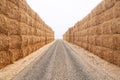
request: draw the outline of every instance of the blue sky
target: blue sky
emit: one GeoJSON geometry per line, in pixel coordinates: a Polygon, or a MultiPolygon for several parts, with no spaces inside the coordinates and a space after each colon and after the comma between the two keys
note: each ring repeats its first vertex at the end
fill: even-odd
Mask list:
{"type": "Polygon", "coordinates": [[[62,36],[67,30],[69,28],[73,26],[74,26],[74,24],[83,19],[87,14],[91,12],[91,10],[99,4],[102,0],[27,0],[28,3],[33,10],[39,14],[39,15],[45,23],[49,25],[55,32],[55,38],[57,39],[62,38],[62,36]]]}

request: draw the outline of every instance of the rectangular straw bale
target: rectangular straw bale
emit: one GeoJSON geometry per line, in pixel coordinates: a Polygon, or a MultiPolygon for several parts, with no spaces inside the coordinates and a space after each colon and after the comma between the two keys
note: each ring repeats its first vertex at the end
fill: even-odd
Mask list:
{"type": "Polygon", "coordinates": [[[21,0],[7,0],[13,3],[17,6],[19,7],[19,2],[20,4],[21,0]]]}
{"type": "Polygon", "coordinates": [[[113,37],[113,42],[114,40],[113,44],[114,42],[113,48],[116,50],[120,50],[120,34],[115,35],[113,37]]]}
{"type": "Polygon", "coordinates": [[[0,14],[5,14],[6,12],[6,0],[1,0],[0,3],[0,14]]]}
{"type": "Polygon", "coordinates": [[[91,51],[92,45],[88,43],[87,46],[86,50],[88,50],[89,52],[93,52],[91,51]]]}
{"type": "Polygon", "coordinates": [[[40,28],[41,24],[40,23],[36,21],[36,27],[37,29],[41,29],[41,26],[40,28]]]}
{"type": "Polygon", "coordinates": [[[107,10],[106,10],[104,14],[105,14],[104,17],[105,21],[107,21],[114,18],[114,16],[113,7],[111,8],[107,10]]]}
{"type": "Polygon", "coordinates": [[[21,36],[17,35],[10,35],[9,38],[9,47],[10,49],[21,48],[21,43],[22,41],[21,36]]]}
{"type": "Polygon", "coordinates": [[[34,43],[39,43],[41,40],[41,38],[36,36],[34,36],[34,41],[33,39],[34,43]]]}
{"type": "Polygon", "coordinates": [[[34,19],[35,19],[35,15],[36,15],[34,11],[33,11],[29,5],[27,6],[28,8],[28,14],[34,19]]]}
{"type": "Polygon", "coordinates": [[[114,64],[118,65],[119,67],[120,65],[120,50],[118,51],[119,50],[115,50],[114,52],[113,50],[114,60],[114,64]]]}
{"type": "Polygon", "coordinates": [[[28,36],[26,35],[21,35],[22,40],[21,45],[21,47],[25,47],[28,46],[28,36]]]}
{"type": "Polygon", "coordinates": [[[114,9],[113,12],[114,17],[116,18],[120,17],[120,1],[116,2],[114,7],[112,8],[114,9]]]}
{"type": "Polygon", "coordinates": [[[114,49],[115,45],[114,47],[114,39],[112,38],[115,38],[111,35],[103,35],[101,36],[102,46],[107,48],[114,49]]]}
{"type": "Polygon", "coordinates": [[[95,40],[96,46],[102,46],[103,42],[102,38],[103,39],[102,37],[104,36],[100,35],[98,37],[97,35],[95,40]]]}
{"type": "Polygon", "coordinates": [[[117,19],[113,19],[111,23],[112,25],[111,24],[111,29],[113,34],[120,34],[120,18],[115,18],[117,19]]]}
{"type": "Polygon", "coordinates": [[[26,0],[19,0],[19,8],[26,12],[28,12],[28,8],[26,4],[26,0]]]}
{"type": "Polygon", "coordinates": [[[9,1],[7,1],[6,6],[6,15],[10,18],[14,19],[19,20],[20,16],[20,14],[18,6],[17,6],[11,2],[9,1]]]}
{"type": "Polygon", "coordinates": [[[19,59],[23,57],[23,56],[20,49],[9,49],[9,51],[12,64],[13,63],[19,59]]]}
{"type": "Polygon", "coordinates": [[[37,49],[41,48],[41,43],[40,42],[35,45],[37,45],[37,49]]]}
{"type": "Polygon", "coordinates": [[[91,18],[91,19],[95,17],[96,15],[96,6],[91,12],[90,16],[91,18]]]}
{"type": "Polygon", "coordinates": [[[96,37],[98,36],[94,35],[93,36],[89,36],[88,39],[88,43],[92,45],[96,45],[95,40],[96,42],[96,37]]]}
{"type": "Polygon", "coordinates": [[[105,13],[101,13],[101,14],[95,17],[96,23],[96,25],[103,24],[101,23],[105,22],[106,18],[105,20],[105,13]]]}
{"type": "Polygon", "coordinates": [[[28,36],[28,45],[32,45],[33,43],[33,38],[34,40],[33,36],[28,36]]]}
{"type": "Polygon", "coordinates": [[[87,49],[88,46],[87,43],[83,42],[82,45],[83,48],[86,49],[87,49]]]}
{"type": "Polygon", "coordinates": [[[112,29],[110,28],[114,25],[112,25],[112,20],[108,21],[107,21],[103,23],[101,27],[102,29],[102,34],[112,34],[112,29]]]}
{"type": "Polygon", "coordinates": [[[109,62],[113,63],[114,61],[114,57],[113,50],[108,48],[102,47],[100,47],[102,51],[101,55],[102,54],[100,57],[104,59],[109,62]]]}
{"type": "Polygon", "coordinates": [[[35,28],[33,27],[28,27],[30,28],[30,32],[29,35],[35,35],[35,28]]]}
{"type": "Polygon", "coordinates": [[[9,51],[0,51],[0,69],[6,66],[6,65],[10,64],[10,56],[8,52],[9,51]]]}
{"type": "Polygon", "coordinates": [[[36,31],[37,30],[33,27],[31,27],[31,35],[35,35],[36,31]]]}
{"type": "Polygon", "coordinates": [[[93,17],[90,21],[91,25],[90,23],[91,26],[96,26],[97,24],[97,22],[96,22],[98,18],[98,16],[93,17]]]}
{"type": "Polygon", "coordinates": [[[88,36],[84,36],[83,38],[83,42],[87,43],[88,41],[88,36]]]}
{"type": "Polygon", "coordinates": [[[29,22],[27,24],[32,27],[33,27],[34,21],[34,19],[30,16],[28,16],[28,20],[29,22]]]}
{"type": "Polygon", "coordinates": [[[102,48],[99,46],[94,46],[93,49],[93,53],[98,56],[102,58],[103,55],[102,51],[103,52],[102,48]]]}
{"type": "Polygon", "coordinates": [[[15,21],[16,20],[9,19],[3,15],[0,15],[0,22],[1,20],[0,29],[0,33],[3,33],[7,35],[10,34],[10,35],[13,34],[20,34],[19,22],[15,21]]]}
{"type": "Polygon", "coordinates": [[[91,35],[96,35],[97,31],[96,33],[97,29],[97,27],[95,26],[90,28],[89,27],[88,34],[91,35]]]}
{"type": "MultiPolygon", "coordinates": [[[[95,48],[95,46],[91,44],[88,44],[88,47],[89,51],[93,53],[95,48]]],[[[94,52],[94,54],[95,54],[95,53],[94,52]]]]}
{"type": "Polygon", "coordinates": [[[99,3],[101,4],[98,4],[96,8],[94,9],[96,14],[97,15],[101,14],[104,10],[103,2],[99,3]]]}
{"type": "Polygon", "coordinates": [[[28,25],[24,23],[20,23],[20,34],[23,35],[28,35],[29,30],[28,32],[29,29],[29,26],[28,25]]]}
{"type": "Polygon", "coordinates": [[[20,22],[27,23],[29,19],[29,18],[28,14],[24,11],[20,9],[20,22]]]}
{"type": "Polygon", "coordinates": [[[26,47],[22,47],[21,50],[21,52],[24,58],[25,57],[29,54],[29,49],[27,45],[26,47]]]}
{"type": "Polygon", "coordinates": [[[114,6],[115,4],[115,0],[104,0],[104,6],[106,10],[114,6]]]}
{"type": "Polygon", "coordinates": [[[97,25],[96,28],[96,35],[101,35],[102,33],[102,26],[104,25],[101,24],[99,25],[97,25]]]}
{"type": "Polygon", "coordinates": [[[87,33],[88,29],[84,30],[81,31],[81,36],[87,36],[88,34],[87,33]]]}
{"type": "Polygon", "coordinates": [[[35,13],[35,21],[37,21],[38,22],[40,17],[39,17],[37,13],[35,13]]]}
{"type": "Polygon", "coordinates": [[[36,36],[32,36],[33,40],[33,44],[37,43],[38,39],[38,37],[36,36]]]}
{"type": "Polygon", "coordinates": [[[8,36],[7,36],[4,34],[0,34],[0,51],[3,50],[8,50],[9,45],[7,44],[9,44],[8,41],[8,36]]]}
{"type": "Polygon", "coordinates": [[[0,23],[1,21],[0,26],[0,33],[4,33],[4,34],[8,35],[8,31],[6,23],[7,23],[7,19],[5,15],[1,15],[0,13],[0,23]]]}
{"type": "Polygon", "coordinates": [[[6,24],[8,30],[8,34],[11,35],[19,35],[20,33],[20,24],[19,26],[20,23],[18,21],[10,19],[8,19],[6,23],[6,24]]]}

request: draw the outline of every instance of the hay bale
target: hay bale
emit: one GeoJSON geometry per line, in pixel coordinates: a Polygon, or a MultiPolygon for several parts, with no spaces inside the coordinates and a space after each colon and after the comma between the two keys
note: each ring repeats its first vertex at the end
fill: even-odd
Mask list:
{"type": "Polygon", "coordinates": [[[90,21],[90,24],[91,26],[95,26],[99,23],[95,22],[98,21],[98,16],[93,17],[90,21]]]}
{"type": "Polygon", "coordinates": [[[10,49],[14,49],[19,48],[20,50],[21,46],[21,42],[22,42],[21,36],[17,35],[10,35],[9,38],[9,47],[10,49]]]}
{"type": "Polygon", "coordinates": [[[83,42],[82,41],[82,46],[81,44],[82,48],[87,49],[88,47],[87,43],[83,42]]]}
{"type": "Polygon", "coordinates": [[[3,33],[7,35],[10,34],[8,35],[16,34],[14,35],[19,34],[20,34],[20,32],[19,23],[17,21],[10,19],[9,20],[6,16],[5,18],[5,15],[0,15],[0,22],[1,20],[0,29],[0,33],[3,33]]]}
{"type": "Polygon", "coordinates": [[[8,18],[6,23],[7,29],[9,31],[7,31],[9,35],[19,35],[20,33],[20,24],[19,26],[20,23],[15,20],[9,19],[8,18]]]}
{"type": "Polygon", "coordinates": [[[94,18],[96,18],[96,25],[102,24],[102,23],[106,21],[105,17],[105,13],[102,13],[94,18]]]}
{"type": "Polygon", "coordinates": [[[20,14],[20,20],[19,21],[24,23],[28,23],[29,21],[29,15],[24,11],[20,9],[19,8],[20,14]]]}
{"type": "Polygon", "coordinates": [[[26,47],[22,47],[21,50],[21,52],[24,58],[26,56],[29,54],[29,49],[27,45],[26,47]]]}
{"type": "Polygon", "coordinates": [[[25,0],[19,0],[18,7],[19,5],[19,9],[21,9],[26,12],[28,13],[28,6],[25,0]]]}
{"type": "Polygon", "coordinates": [[[28,46],[28,36],[26,35],[21,35],[22,42],[21,43],[21,47],[25,47],[28,46]]]}
{"type": "Polygon", "coordinates": [[[0,33],[2,33],[8,35],[8,29],[6,23],[7,23],[7,19],[5,15],[1,15],[0,13],[0,23],[1,21],[0,26],[0,33]]]}
{"type": "Polygon", "coordinates": [[[103,46],[102,43],[103,45],[102,41],[103,43],[102,38],[103,40],[102,35],[98,35],[100,36],[96,36],[95,42],[96,44],[96,46],[103,46]]]}
{"type": "Polygon", "coordinates": [[[88,34],[91,35],[96,35],[97,31],[97,27],[95,26],[90,28],[89,27],[88,34]]]}
{"type": "Polygon", "coordinates": [[[114,18],[113,8],[111,8],[105,11],[107,12],[103,13],[105,14],[104,17],[105,22],[106,21],[110,20],[114,18]]]}
{"type": "Polygon", "coordinates": [[[113,54],[114,58],[113,57],[114,61],[113,63],[119,66],[120,66],[120,51],[116,51],[118,50],[114,51],[113,50],[113,54]]]}
{"type": "Polygon", "coordinates": [[[33,44],[33,40],[34,40],[33,36],[28,36],[28,45],[32,45],[33,44]]]}
{"type": "Polygon", "coordinates": [[[40,36],[41,32],[41,30],[40,30],[36,28],[35,27],[36,34],[35,32],[35,36],[40,36]]]}
{"type": "Polygon", "coordinates": [[[20,34],[23,35],[28,35],[29,31],[27,30],[29,30],[29,26],[28,25],[24,23],[20,23],[20,34]]]}
{"type": "Polygon", "coordinates": [[[37,34],[37,32],[35,28],[29,26],[28,29],[28,35],[33,35],[37,34]]]}
{"type": "Polygon", "coordinates": [[[8,52],[6,51],[0,51],[0,69],[4,67],[9,64],[10,64],[10,57],[8,52]]]}
{"type": "Polygon", "coordinates": [[[120,34],[116,34],[118,35],[113,35],[113,42],[114,40],[113,44],[115,44],[113,46],[114,50],[120,50],[120,34]]]}
{"type": "Polygon", "coordinates": [[[35,21],[37,21],[38,22],[40,18],[36,12],[35,14],[35,21]]]}
{"type": "Polygon", "coordinates": [[[36,36],[34,36],[33,43],[34,44],[39,43],[41,40],[41,38],[36,36]]]}
{"type": "Polygon", "coordinates": [[[11,63],[13,63],[19,59],[23,57],[23,56],[20,49],[9,49],[10,59],[11,57],[11,63]]]}
{"type": "Polygon", "coordinates": [[[101,37],[102,45],[101,46],[112,49],[114,49],[115,45],[114,47],[114,39],[112,38],[115,38],[111,35],[102,35],[101,37]]]}
{"type": "Polygon", "coordinates": [[[115,5],[115,0],[104,0],[104,6],[106,10],[109,9],[115,5]]]}
{"type": "Polygon", "coordinates": [[[20,18],[20,14],[18,6],[17,6],[11,2],[9,1],[7,1],[6,6],[6,14],[9,18],[19,20],[20,18]]]}
{"type": "Polygon", "coordinates": [[[97,26],[96,27],[96,35],[101,35],[102,33],[103,28],[102,30],[103,25],[101,24],[97,26]]]}
{"type": "Polygon", "coordinates": [[[36,31],[36,29],[32,27],[28,27],[31,29],[29,29],[30,31],[29,35],[35,35],[36,31]]]}
{"type": "Polygon", "coordinates": [[[101,58],[105,59],[107,61],[113,63],[114,61],[114,57],[113,50],[108,48],[101,47],[102,53],[102,54],[101,58]]]}
{"type": "Polygon", "coordinates": [[[34,19],[30,16],[28,14],[28,20],[27,24],[32,27],[33,27],[34,21],[34,19]]]}
{"type": "Polygon", "coordinates": [[[120,1],[119,1],[117,2],[116,2],[115,6],[113,8],[113,14],[115,18],[116,18],[120,17],[120,1]]]}
{"type": "Polygon", "coordinates": [[[4,35],[5,34],[0,34],[0,51],[3,50],[8,50],[9,45],[8,42],[8,36],[4,35]]]}
{"type": "Polygon", "coordinates": [[[98,36],[94,35],[93,36],[89,36],[88,39],[88,43],[92,45],[96,45],[96,41],[95,43],[96,39],[96,37],[98,36]]]}
{"type": "Polygon", "coordinates": [[[112,23],[111,28],[113,34],[120,34],[120,18],[115,18],[117,19],[113,19],[111,23],[112,23]]]}
{"type": "Polygon", "coordinates": [[[1,0],[0,3],[0,14],[5,14],[6,12],[6,2],[8,1],[4,0],[1,0]]]}
{"type": "Polygon", "coordinates": [[[102,27],[102,34],[112,34],[112,28],[110,27],[114,26],[112,24],[112,20],[108,21],[107,20],[104,24],[103,22],[101,29],[102,27]]]}
{"type": "Polygon", "coordinates": [[[8,1],[13,3],[17,6],[19,7],[19,2],[22,0],[8,0],[8,1]]]}
{"type": "Polygon", "coordinates": [[[102,14],[100,13],[104,12],[104,8],[103,1],[101,3],[97,5],[97,6],[93,11],[96,16],[102,14]]]}
{"type": "MultiPolygon", "coordinates": [[[[86,43],[88,42],[88,36],[84,36],[83,38],[82,36],[82,41],[86,43]]],[[[79,36],[78,35],[78,37],[79,37],[79,36]]],[[[77,39],[77,41],[78,41],[78,40],[77,39]]]]}

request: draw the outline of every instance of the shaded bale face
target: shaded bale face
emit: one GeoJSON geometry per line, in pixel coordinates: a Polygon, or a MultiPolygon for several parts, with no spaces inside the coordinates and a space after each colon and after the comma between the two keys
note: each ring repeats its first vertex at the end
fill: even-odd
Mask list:
{"type": "Polygon", "coordinates": [[[9,51],[0,51],[0,69],[6,66],[6,65],[10,64],[10,56],[8,52],[9,51]]]}

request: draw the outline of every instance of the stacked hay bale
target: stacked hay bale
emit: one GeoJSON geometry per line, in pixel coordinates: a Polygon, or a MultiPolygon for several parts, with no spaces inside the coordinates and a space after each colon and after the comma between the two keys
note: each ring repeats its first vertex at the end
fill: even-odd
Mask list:
{"type": "MultiPolygon", "coordinates": [[[[74,35],[75,35],[74,40],[75,41],[71,41],[70,42],[80,46],[89,51],[92,52],[102,58],[106,60],[119,66],[120,66],[120,1],[118,0],[105,0],[101,2],[95,9],[91,11],[91,13],[87,15],[84,19],[75,24],[74,28],[71,34],[74,35]]],[[[66,39],[67,36],[69,38],[73,36],[71,36],[67,34],[65,34],[71,31],[69,30],[64,34],[64,40],[68,41],[70,41],[66,39]]]]}
{"type": "Polygon", "coordinates": [[[34,51],[54,40],[54,33],[50,27],[46,24],[42,20],[27,4],[25,0],[1,0],[0,3],[0,68],[1,68],[9,64],[14,62],[15,61],[28,55],[34,51]]]}

